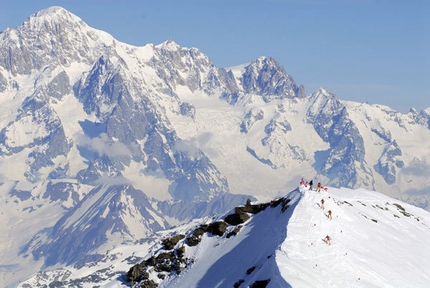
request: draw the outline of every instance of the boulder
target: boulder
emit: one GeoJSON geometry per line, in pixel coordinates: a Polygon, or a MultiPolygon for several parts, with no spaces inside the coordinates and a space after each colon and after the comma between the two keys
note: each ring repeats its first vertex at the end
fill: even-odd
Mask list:
{"type": "Polygon", "coordinates": [[[236,225],[241,224],[247,221],[250,217],[247,213],[243,212],[239,212],[241,213],[237,213],[231,214],[225,217],[224,221],[231,225],[236,225]]]}
{"type": "Polygon", "coordinates": [[[226,222],[222,221],[216,221],[218,222],[210,223],[208,231],[209,231],[214,235],[222,236],[225,232],[228,226],[228,225],[226,222]]]}
{"type": "Polygon", "coordinates": [[[174,247],[178,242],[184,238],[185,238],[185,235],[179,234],[174,236],[170,238],[168,238],[163,240],[162,243],[165,247],[166,250],[170,250],[174,248],[174,247]]]}

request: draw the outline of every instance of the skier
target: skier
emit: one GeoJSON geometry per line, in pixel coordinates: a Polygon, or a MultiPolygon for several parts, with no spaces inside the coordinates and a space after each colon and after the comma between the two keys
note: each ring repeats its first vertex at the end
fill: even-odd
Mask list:
{"type": "Polygon", "coordinates": [[[325,203],[324,199],[321,199],[321,209],[325,210],[324,209],[324,201],[325,203]]]}
{"type": "Polygon", "coordinates": [[[317,192],[320,192],[320,190],[322,186],[320,182],[318,182],[317,187],[317,192]]]}
{"type": "Polygon", "coordinates": [[[312,191],[313,181],[314,180],[310,180],[309,185],[311,187],[308,189],[312,191]]]}
{"type": "Polygon", "coordinates": [[[325,240],[326,244],[331,245],[330,240],[331,240],[330,236],[327,235],[325,238],[325,240]]]}
{"type": "Polygon", "coordinates": [[[331,221],[332,219],[332,212],[330,209],[328,212],[328,217],[331,221]]]}

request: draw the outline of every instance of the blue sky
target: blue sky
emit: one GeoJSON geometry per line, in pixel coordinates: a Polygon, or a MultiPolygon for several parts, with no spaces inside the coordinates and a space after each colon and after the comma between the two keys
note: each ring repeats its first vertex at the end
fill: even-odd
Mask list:
{"type": "Polygon", "coordinates": [[[268,0],[264,1],[216,0],[138,0],[48,1],[0,0],[0,30],[17,27],[33,13],[51,6],[62,6],[79,17],[92,27],[108,32],[120,41],[139,46],[149,43],[159,44],[170,38],[183,47],[195,47],[208,56],[219,67],[228,67],[250,62],[261,56],[270,56],[281,63],[298,84],[304,84],[308,95],[322,85],[341,99],[387,105],[405,113],[412,107],[421,110],[430,106],[430,1],[424,0],[268,0]]]}

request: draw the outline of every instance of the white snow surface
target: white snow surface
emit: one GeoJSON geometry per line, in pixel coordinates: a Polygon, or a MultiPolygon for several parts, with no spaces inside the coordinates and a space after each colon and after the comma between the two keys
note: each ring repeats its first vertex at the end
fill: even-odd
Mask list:
{"type": "MultiPolygon", "coordinates": [[[[258,280],[269,280],[268,287],[427,287],[430,282],[430,249],[428,249],[430,236],[430,216],[429,212],[374,191],[330,188],[326,191],[316,192],[303,185],[286,195],[291,206],[282,214],[280,205],[266,208],[263,212],[252,215],[237,235],[227,238],[226,233],[221,237],[205,233],[199,245],[192,247],[187,246],[183,241],[178,243],[176,247],[186,245],[186,258],[194,259],[194,263],[178,275],[170,275],[163,281],[151,274],[151,279],[159,283],[159,287],[231,287],[242,278],[243,282],[239,287],[248,287],[258,280]],[[331,245],[326,244],[323,240],[326,235],[331,236],[331,245]],[[333,211],[332,221],[327,217],[328,210],[333,211]],[[324,210],[320,207],[321,199],[325,200],[324,210]],[[252,272],[248,269],[255,268],[252,272]]],[[[50,283],[49,278],[62,273],[64,279],[78,279],[106,267],[123,275],[132,267],[125,265],[125,258],[138,255],[144,259],[159,253],[162,239],[177,233],[189,233],[198,226],[222,218],[217,217],[194,220],[190,223],[171,230],[158,233],[159,240],[153,247],[147,244],[139,245],[121,246],[110,252],[105,258],[110,260],[83,267],[79,269],[65,267],[57,270],[45,272],[45,282],[39,277],[34,277],[20,284],[19,288],[50,283]]],[[[97,283],[101,287],[128,287],[117,274],[109,279],[97,283]]],[[[227,232],[232,230],[236,226],[229,226],[227,232]]],[[[88,283],[88,287],[93,287],[96,283],[88,283]]]]}

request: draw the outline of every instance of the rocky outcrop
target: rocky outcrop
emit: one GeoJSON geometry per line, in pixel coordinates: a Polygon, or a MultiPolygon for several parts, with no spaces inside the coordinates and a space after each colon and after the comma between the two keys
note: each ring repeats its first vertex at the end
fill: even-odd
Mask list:
{"type": "Polygon", "coordinates": [[[297,97],[300,98],[305,98],[306,96],[305,88],[304,85],[300,85],[297,93],[297,97]]]}
{"type": "MultiPolygon", "coordinates": [[[[244,223],[250,219],[251,215],[259,213],[270,207],[276,207],[280,205],[282,214],[289,206],[288,204],[291,200],[284,197],[265,203],[252,204],[249,199],[245,206],[241,206],[235,207],[234,212],[224,217],[224,221],[218,220],[211,223],[206,223],[199,226],[186,235],[182,234],[177,234],[162,240],[163,249],[162,247],[158,253],[131,267],[126,274],[126,277],[131,286],[139,282],[139,287],[158,287],[158,284],[153,281],[150,274],[155,273],[157,278],[162,280],[169,275],[178,275],[190,265],[194,263],[193,259],[185,258],[187,246],[193,247],[199,245],[205,232],[219,237],[223,237],[229,226],[233,226],[230,232],[225,236],[228,239],[238,234],[242,228],[244,223]]],[[[265,287],[271,281],[269,280],[257,280],[252,287],[265,287]]],[[[242,282],[239,280],[233,287],[239,287],[242,282]]],[[[253,272],[254,268],[248,272],[253,272]]]]}
{"type": "Polygon", "coordinates": [[[256,122],[263,119],[264,117],[264,112],[262,109],[254,108],[255,109],[250,109],[246,115],[245,116],[241,124],[240,128],[242,133],[248,133],[255,122],[256,122]]]}
{"type": "Polygon", "coordinates": [[[397,175],[397,170],[405,166],[404,162],[401,159],[402,155],[402,151],[395,140],[387,145],[377,163],[374,167],[375,171],[379,173],[383,177],[387,184],[395,184],[397,175]]]}
{"type": "Polygon", "coordinates": [[[139,287],[158,287],[158,284],[151,279],[149,279],[150,275],[149,270],[154,271],[159,279],[164,279],[168,274],[173,273],[179,274],[190,264],[188,259],[183,258],[184,253],[183,249],[167,252],[163,252],[155,256],[151,257],[144,261],[132,267],[126,274],[127,280],[132,286],[137,283],[141,281],[139,287]]]}
{"type": "Polygon", "coordinates": [[[164,246],[166,250],[170,250],[174,248],[174,247],[181,239],[185,238],[185,235],[181,234],[179,234],[169,238],[168,238],[162,241],[162,243],[164,246]]]}
{"type": "Polygon", "coordinates": [[[299,90],[292,77],[287,74],[282,66],[271,57],[260,57],[245,68],[245,71],[242,77],[242,85],[245,93],[257,94],[262,96],[265,102],[269,102],[276,99],[295,98],[299,90]]]}

